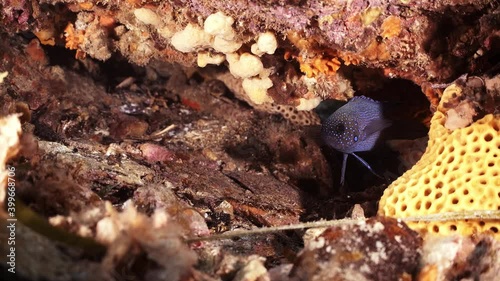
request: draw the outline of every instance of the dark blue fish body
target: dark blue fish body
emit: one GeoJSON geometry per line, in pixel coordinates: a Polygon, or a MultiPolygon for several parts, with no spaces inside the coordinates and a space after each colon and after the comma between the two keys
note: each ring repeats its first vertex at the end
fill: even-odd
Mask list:
{"type": "Polygon", "coordinates": [[[344,181],[346,160],[348,155],[353,155],[360,161],[373,173],[378,176],[365,161],[353,152],[367,151],[372,150],[376,145],[379,139],[382,130],[390,126],[391,122],[383,117],[383,104],[373,100],[364,96],[359,96],[351,99],[348,103],[341,107],[327,118],[322,124],[321,133],[322,137],[326,144],[339,151],[345,154],[342,168],[341,185],[344,181]]]}
{"type": "Polygon", "coordinates": [[[364,96],[359,96],[353,98],[346,104],[340,108],[327,118],[323,123],[321,132],[324,140],[328,145],[337,150],[344,153],[348,153],[371,150],[375,145],[380,135],[381,131],[391,125],[390,121],[384,118],[383,113],[382,103],[373,100],[364,96]]]}

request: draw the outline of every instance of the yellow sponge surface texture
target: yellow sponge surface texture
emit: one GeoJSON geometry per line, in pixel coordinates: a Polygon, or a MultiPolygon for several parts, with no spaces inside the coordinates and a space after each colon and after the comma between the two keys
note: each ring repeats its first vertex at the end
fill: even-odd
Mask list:
{"type": "MultiPolygon", "coordinates": [[[[500,210],[500,117],[489,114],[465,128],[450,130],[444,127],[446,119],[446,109],[442,106],[452,98],[461,95],[461,88],[453,84],[445,90],[439,106],[432,119],[429,134],[429,141],[426,151],[420,160],[409,170],[389,186],[385,191],[379,203],[379,215],[401,218],[467,210],[500,210]]],[[[466,220],[462,221],[432,222],[409,222],[409,226],[422,232],[442,235],[457,234],[467,235],[485,232],[492,233],[496,238],[500,238],[500,222],[492,220],[466,220]]]]}

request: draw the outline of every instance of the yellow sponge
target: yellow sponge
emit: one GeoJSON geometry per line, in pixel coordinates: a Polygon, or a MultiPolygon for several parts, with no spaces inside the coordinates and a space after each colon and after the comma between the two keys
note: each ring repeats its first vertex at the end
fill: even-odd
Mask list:
{"type": "MultiPolygon", "coordinates": [[[[379,215],[402,218],[407,217],[470,210],[500,210],[500,117],[489,114],[467,127],[451,130],[444,127],[447,118],[445,105],[452,99],[461,95],[461,88],[453,83],[444,92],[440,104],[431,121],[428,146],[422,158],[409,170],[389,186],[385,191],[379,203],[379,215]]],[[[466,235],[482,232],[491,232],[496,238],[500,238],[500,221],[489,221],[471,220],[469,221],[434,222],[429,223],[415,222],[407,224],[412,228],[423,232],[444,235],[455,233],[466,235]]]]}

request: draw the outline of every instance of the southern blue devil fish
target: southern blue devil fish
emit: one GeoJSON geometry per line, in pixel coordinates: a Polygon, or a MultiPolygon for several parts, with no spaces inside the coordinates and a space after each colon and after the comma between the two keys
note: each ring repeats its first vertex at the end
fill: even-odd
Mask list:
{"type": "Polygon", "coordinates": [[[343,160],[341,174],[341,185],[344,184],[347,156],[352,155],[356,158],[374,174],[379,177],[373,170],[367,162],[354,153],[355,152],[372,150],[378,142],[381,131],[391,125],[391,121],[384,118],[383,113],[382,103],[376,101],[364,96],[358,96],[353,98],[346,104],[332,114],[323,122],[321,130],[321,135],[326,144],[338,151],[343,152],[343,160]]]}

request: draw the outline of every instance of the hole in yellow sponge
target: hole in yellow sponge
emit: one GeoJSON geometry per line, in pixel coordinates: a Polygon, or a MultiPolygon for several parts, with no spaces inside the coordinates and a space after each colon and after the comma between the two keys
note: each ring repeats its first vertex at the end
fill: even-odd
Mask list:
{"type": "Polygon", "coordinates": [[[453,155],[449,157],[447,163],[452,163],[455,159],[453,155]]]}
{"type": "Polygon", "coordinates": [[[484,140],[487,142],[489,142],[493,139],[493,135],[490,133],[489,133],[484,136],[484,140]]]}
{"type": "Polygon", "coordinates": [[[431,208],[430,207],[432,206],[432,204],[429,200],[427,203],[426,201],[425,207],[427,210],[431,208]]]}
{"type": "Polygon", "coordinates": [[[496,131],[500,131],[500,127],[497,123],[493,123],[492,126],[492,128],[496,131]]]}
{"type": "Polygon", "coordinates": [[[439,233],[439,227],[436,225],[435,224],[432,228],[433,232],[438,233],[439,233]]]}

